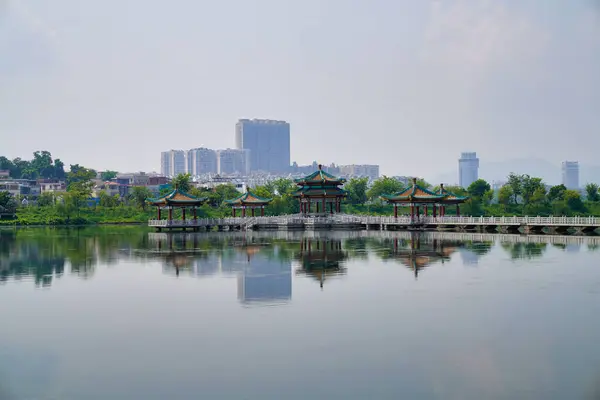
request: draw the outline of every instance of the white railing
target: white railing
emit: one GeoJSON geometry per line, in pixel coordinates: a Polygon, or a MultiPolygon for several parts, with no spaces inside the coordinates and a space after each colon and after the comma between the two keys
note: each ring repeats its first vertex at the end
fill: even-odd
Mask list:
{"type": "Polygon", "coordinates": [[[188,220],[184,221],[180,220],[149,220],[148,225],[152,227],[193,227],[216,226],[243,226],[247,228],[257,225],[277,225],[281,226],[296,225],[304,225],[309,226],[334,224],[338,225],[351,224],[376,225],[475,225],[519,226],[523,225],[534,226],[596,227],[600,227],[600,217],[594,217],[504,217],[467,217],[447,216],[441,217],[423,216],[419,217],[401,216],[396,217],[390,216],[366,216],[342,214],[334,214],[326,216],[306,216],[295,214],[270,217],[233,217],[225,218],[188,220]]]}

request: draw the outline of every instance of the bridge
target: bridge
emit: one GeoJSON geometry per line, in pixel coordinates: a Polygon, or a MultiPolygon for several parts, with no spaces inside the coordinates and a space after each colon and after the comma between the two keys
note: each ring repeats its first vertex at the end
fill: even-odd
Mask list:
{"type": "Polygon", "coordinates": [[[158,231],[169,230],[210,230],[214,229],[223,230],[276,230],[280,229],[295,230],[336,229],[371,230],[441,230],[466,232],[537,233],[590,233],[600,228],[600,217],[592,217],[471,217],[445,216],[441,217],[425,216],[416,217],[404,216],[395,217],[391,216],[368,216],[341,214],[322,214],[312,215],[294,214],[288,215],[265,217],[221,218],[182,220],[149,220],[148,225],[158,231]]]}

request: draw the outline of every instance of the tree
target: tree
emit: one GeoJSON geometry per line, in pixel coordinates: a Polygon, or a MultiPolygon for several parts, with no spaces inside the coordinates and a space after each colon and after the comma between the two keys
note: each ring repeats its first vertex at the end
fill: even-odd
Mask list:
{"type": "Polygon", "coordinates": [[[552,186],[549,191],[547,196],[549,201],[552,202],[559,200],[563,200],[564,198],[565,193],[567,189],[563,184],[559,184],[561,185],[552,186]]]}
{"type": "Polygon", "coordinates": [[[283,178],[279,178],[271,182],[271,183],[274,188],[274,192],[270,192],[281,196],[288,195],[296,191],[297,187],[292,180],[283,178]]]}
{"type": "Polygon", "coordinates": [[[580,192],[573,190],[567,190],[565,193],[565,200],[567,205],[570,210],[577,212],[585,212],[586,210],[581,198],[580,192]]]}
{"type": "Polygon", "coordinates": [[[514,195],[511,186],[507,185],[505,185],[500,188],[498,195],[498,202],[504,206],[508,206],[511,202],[514,197],[514,195]]]}
{"type": "Polygon", "coordinates": [[[143,186],[135,186],[132,190],[131,197],[137,206],[145,210],[146,208],[146,200],[152,197],[152,193],[147,187],[143,186]]]}
{"type": "Polygon", "coordinates": [[[90,169],[83,167],[78,164],[70,165],[70,172],[67,173],[67,183],[68,189],[72,184],[77,183],[87,183],[96,177],[96,170],[90,169]]]}
{"type": "Polygon", "coordinates": [[[46,151],[36,151],[33,155],[33,159],[30,164],[31,170],[33,174],[37,177],[48,178],[54,177],[55,173],[55,169],[53,163],[52,157],[50,152],[46,151]]]}
{"type": "Polygon", "coordinates": [[[593,183],[587,183],[585,187],[586,192],[587,196],[587,200],[592,202],[596,202],[600,200],[599,187],[597,184],[593,183]]]}
{"type": "Polygon", "coordinates": [[[48,192],[44,192],[38,197],[37,201],[37,205],[41,207],[45,207],[52,206],[55,204],[55,197],[54,193],[48,192]]]}
{"type": "Polygon", "coordinates": [[[512,196],[511,197],[511,202],[514,204],[519,204],[519,199],[522,194],[523,190],[523,181],[522,176],[514,173],[510,173],[508,179],[507,185],[510,187],[512,196]]]}
{"type": "Polygon", "coordinates": [[[118,172],[116,171],[115,171],[108,170],[101,173],[101,179],[104,181],[110,181],[117,177],[118,172]]]}
{"type": "Polygon", "coordinates": [[[528,205],[531,201],[533,196],[536,191],[543,191],[545,197],[545,190],[546,192],[545,186],[541,178],[529,177],[531,176],[524,174],[526,175],[521,175],[521,180],[522,194],[523,204],[528,205]]]}
{"type": "Polygon", "coordinates": [[[100,206],[105,207],[116,207],[119,203],[120,200],[118,195],[110,196],[105,190],[99,192],[99,202],[100,206]]]}
{"type": "Polygon", "coordinates": [[[4,213],[13,214],[16,212],[17,204],[15,200],[11,194],[7,191],[4,191],[0,192],[0,213],[4,213]]]}
{"type": "Polygon", "coordinates": [[[490,184],[486,181],[482,179],[479,179],[473,182],[469,186],[467,190],[470,196],[477,198],[482,198],[487,191],[491,190],[491,188],[490,184]]]}
{"type": "Polygon", "coordinates": [[[364,204],[367,200],[367,196],[368,178],[353,178],[345,184],[344,188],[348,191],[348,199],[349,203],[355,205],[360,204],[364,204]]]}
{"type": "Polygon", "coordinates": [[[171,183],[174,188],[184,192],[188,192],[191,188],[191,182],[190,184],[191,176],[188,172],[184,174],[179,174],[177,175],[173,178],[171,183]]]}
{"type": "Polygon", "coordinates": [[[374,181],[371,187],[367,192],[367,197],[371,200],[375,200],[379,198],[382,194],[393,194],[400,191],[404,189],[404,185],[399,181],[395,179],[386,176],[382,176],[382,177],[374,181]]]}

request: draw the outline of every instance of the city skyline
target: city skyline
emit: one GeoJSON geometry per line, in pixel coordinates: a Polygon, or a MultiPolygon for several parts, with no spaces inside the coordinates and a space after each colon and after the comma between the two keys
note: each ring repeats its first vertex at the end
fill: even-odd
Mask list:
{"type": "Polygon", "coordinates": [[[2,16],[0,52],[11,55],[0,62],[1,107],[0,129],[4,154],[12,158],[30,154],[32,149],[47,149],[62,159],[99,169],[158,170],[156,154],[167,148],[235,148],[230,128],[239,116],[250,115],[282,119],[294,124],[291,158],[302,164],[335,158],[339,164],[362,162],[381,165],[381,174],[403,173],[428,177],[456,169],[456,156],[465,148],[475,148],[482,160],[541,157],[557,165],[565,159],[577,159],[582,165],[596,163],[594,149],[600,146],[599,117],[595,109],[600,100],[600,28],[597,2],[582,0],[570,2],[527,0],[520,2],[480,2],[450,1],[352,3],[340,0],[295,3],[260,1],[253,5],[237,0],[227,4],[184,1],[179,6],[166,9],[158,4],[131,0],[129,8],[110,0],[85,6],[70,0],[51,4],[30,0],[4,2],[2,16]],[[200,25],[194,16],[198,15],[208,16],[200,25]],[[411,145],[425,149],[417,152],[405,149],[411,145]],[[110,30],[105,26],[106,15],[111,17],[110,30]]]}

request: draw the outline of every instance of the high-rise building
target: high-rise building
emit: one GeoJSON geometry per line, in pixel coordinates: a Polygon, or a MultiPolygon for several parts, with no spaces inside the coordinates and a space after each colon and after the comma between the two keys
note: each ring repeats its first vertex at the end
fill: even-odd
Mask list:
{"type": "Polygon", "coordinates": [[[375,180],[379,178],[379,165],[339,165],[340,174],[345,176],[352,177],[366,177],[371,180],[375,180]]]}
{"type": "Polygon", "coordinates": [[[578,190],[580,189],[579,180],[579,163],[576,161],[564,161],[562,164],[562,183],[567,189],[578,190]]]}
{"type": "Polygon", "coordinates": [[[217,165],[217,152],[214,150],[206,148],[196,148],[194,149],[190,149],[187,153],[187,172],[193,176],[197,176],[212,173],[217,173],[218,170],[217,165]]]}
{"type": "Polygon", "coordinates": [[[217,150],[217,167],[219,175],[236,174],[247,175],[249,172],[249,160],[251,152],[247,150],[229,149],[225,149],[223,150],[217,150]]]}
{"type": "Polygon", "coordinates": [[[459,161],[459,185],[465,189],[469,187],[472,183],[478,179],[479,160],[477,157],[476,152],[462,152],[459,161]]]}
{"type": "Polygon", "coordinates": [[[165,176],[174,176],[179,174],[186,173],[186,167],[185,152],[182,150],[169,150],[171,151],[161,152],[161,173],[165,176]]]}
{"type": "Polygon", "coordinates": [[[245,149],[250,150],[250,171],[259,171],[277,173],[287,172],[290,167],[290,124],[284,121],[252,119],[241,119],[237,122],[235,137],[237,149],[245,149]]]}

